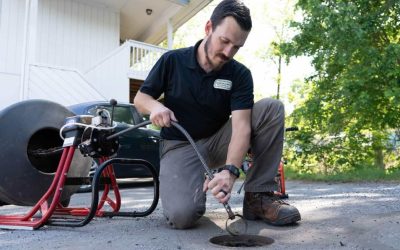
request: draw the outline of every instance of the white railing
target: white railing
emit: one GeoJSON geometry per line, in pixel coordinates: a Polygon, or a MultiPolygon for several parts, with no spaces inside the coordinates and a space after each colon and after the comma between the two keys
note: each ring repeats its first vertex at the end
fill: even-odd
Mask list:
{"type": "Polygon", "coordinates": [[[168,51],[168,49],[132,40],[128,40],[126,43],[130,46],[130,69],[128,73],[128,77],[133,79],[144,80],[147,76],[149,72],[156,62],[161,56],[163,54],[168,51]]]}

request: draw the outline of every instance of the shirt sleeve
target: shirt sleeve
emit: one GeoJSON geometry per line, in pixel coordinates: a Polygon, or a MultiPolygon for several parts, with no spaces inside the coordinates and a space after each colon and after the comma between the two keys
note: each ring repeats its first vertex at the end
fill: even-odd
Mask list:
{"type": "Polygon", "coordinates": [[[237,110],[250,109],[253,107],[254,102],[253,85],[253,81],[251,73],[247,68],[243,67],[239,72],[239,73],[236,79],[231,97],[231,111],[237,110]]]}
{"type": "Polygon", "coordinates": [[[166,76],[166,63],[167,59],[166,54],[163,54],[153,67],[149,73],[149,74],[142,85],[140,89],[141,92],[149,95],[153,97],[154,99],[158,99],[165,90],[167,85],[166,76]]]}

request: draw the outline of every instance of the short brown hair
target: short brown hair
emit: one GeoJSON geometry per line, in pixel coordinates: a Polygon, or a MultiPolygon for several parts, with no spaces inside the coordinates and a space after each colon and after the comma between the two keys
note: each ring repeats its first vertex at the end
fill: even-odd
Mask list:
{"type": "Polygon", "coordinates": [[[250,11],[247,6],[244,5],[242,1],[238,0],[223,0],[217,5],[212,14],[210,19],[212,23],[213,30],[221,23],[224,18],[229,16],[233,17],[242,29],[246,31],[250,31],[252,27],[252,22],[250,14],[250,11]]]}

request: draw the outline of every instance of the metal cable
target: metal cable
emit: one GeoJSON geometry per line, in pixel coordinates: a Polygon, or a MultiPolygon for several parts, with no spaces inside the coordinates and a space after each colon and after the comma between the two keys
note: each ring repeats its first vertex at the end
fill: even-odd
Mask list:
{"type": "MultiPolygon", "coordinates": [[[[206,172],[209,179],[211,180],[215,177],[213,173],[207,165],[205,160],[199,151],[199,150],[193,139],[185,129],[175,121],[171,121],[171,124],[181,132],[187,139],[192,146],[196,153],[206,172]]],[[[137,128],[151,124],[151,121],[146,121],[130,127],[117,133],[107,137],[107,141],[114,138],[127,132],[137,128]]],[[[228,220],[234,220],[236,215],[237,217],[244,218],[240,215],[236,214],[233,213],[231,208],[228,202],[224,202],[223,205],[228,214],[228,220]]],[[[227,227],[227,231],[232,235],[237,235],[240,233],[239,232],[231,230],[231,229],[227,227]]],[[[243,220],[245,224],[246,229],[247,231],[247,221],[243,220]]]]}

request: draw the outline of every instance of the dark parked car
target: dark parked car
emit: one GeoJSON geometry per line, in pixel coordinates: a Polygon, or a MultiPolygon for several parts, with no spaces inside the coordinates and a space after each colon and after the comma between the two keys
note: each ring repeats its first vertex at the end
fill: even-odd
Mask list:
{"type": "MultiPolygon", "coordinates": [[[[160,138],[159,131],[149,128],[143,127],[141,128],[135,129],[123,134],[119,138],[120,146],[118,151],[116,157],[121,158],[144,159],[151,163],[156,169],[157,173],[159,173],[159,142],[160,138]]],[[[146,120],[138,112],[132,104],[122,104],[118,103],[114,109],[114,121],[118,123],[116,130],[118,132],[129,127],[129,125],[135,125],[146,120]]],[[[126,165],[114,164],[115,173],[117,178],[128,178],[151,177],[151,173],[144,166],[130,167],[126,165]]],[[[96,115],[96,110],[100,108],[106,108],[111,114],[112,108],[109,102],[89,102],[75,105],[68,107],[71,111],[78,115],[96,115]]],[[[98,163],[97,162],[93,162],[94,166],[98,163]]]]}

